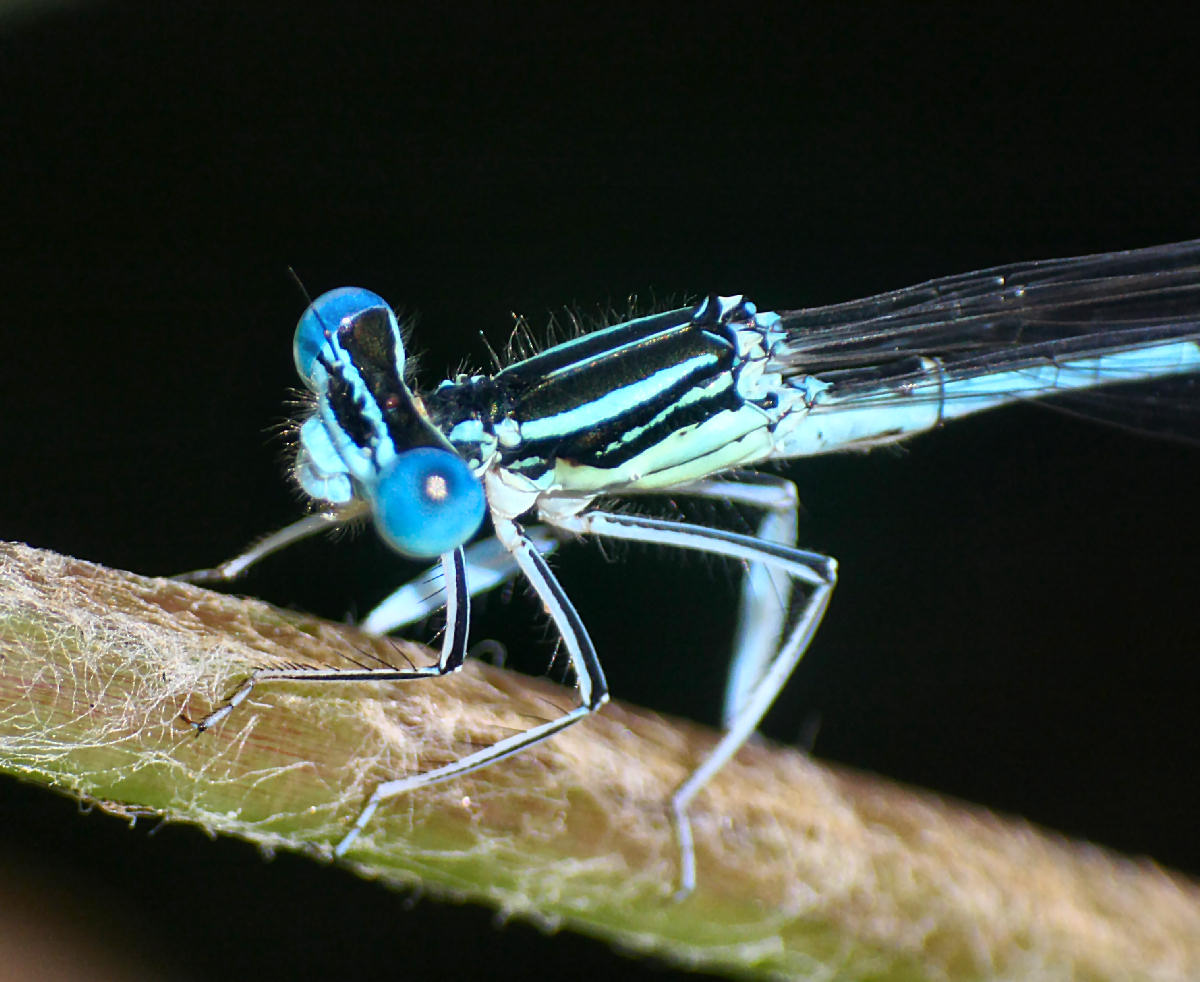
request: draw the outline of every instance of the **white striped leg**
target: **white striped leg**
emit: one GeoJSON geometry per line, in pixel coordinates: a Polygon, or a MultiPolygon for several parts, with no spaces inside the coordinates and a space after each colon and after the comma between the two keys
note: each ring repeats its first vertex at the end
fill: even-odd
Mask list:
{"type": "MultiPolygon", "coordinates": [[[[359,626],[367,633],[383,635],[424,618],[445,605],[443,568],[438,564],[397,590],[367,614],[359,626]]],[[[520,570],[512,554],[493,536],[470,545],[466,550],[466,579],[471,597],[491,590],[515,576],[520,570]]],[[[546,526],[535,526],[525,530],[526,535],[543,557],[551,554],[559,544],[559,540],[546,526]]]]}
{"type": "MultiPolygon", "coordinates": [[[[722,727],[728,729],[742,713],[756,686],[774,659],[786,624],[792,589],[792,578],[780,568],[753,561],[747,564],[740,600],[739,612],[722,711],[722,727]]],[[[711,479],[699,481],[682,489],[683,493],[761,509],[763,514],[755,534],[758,539],[785,546],[794,546],[797,534],[798,496],[793,482],[776,476],[751,473],[737,479],[711,479]]]]}
{"type": "Polygon", "coordinates": [[[836,580],[836,562],[831,557],[761,540],[754,537],[686,523],[597,511],[592,511],[555,522],[562,528],[583,535],[597,535],[690,549],[771,567],[811,588],[805,604],[779,650],[749,692],[739,713],[706,759],[673,794],[671,803],[680,850],[680,896],[693,891],[696,879],[694,841],[687,809],[694,797],[747,740],[768,710],[807,648],[826,609],[836,580]]]}
{"type": "Polygon", "coordinates": [[[355,504],[336,512],[313,514],[297,521],[269,535],[242,553],[216,567],[177,574],[174,579],[199,584],[213,584],[231,581],[241,575],[250,567],[270,555],[321,532],[333,529],[359,516],[364,510],[355,504]]]}
{"type": "Polygon", "coordinates": [[[351,829],[334,850],[336,856],[344,855],[370,820],[380,803],[401,794],[460,776],[484,767],[522,750],[558,732],[600,708],[609,698],[607,684],[590,638],[578,614],[531,539],[513,521],[494,518],[495,535],[511,555],[553,620],[568,653],[579,693],[580,705],[558,717],[532,727],[441,767],[383,783],[376,787],[351,829]]]}
{"type": "Polygon", "coordinates": [[[188,720],[200,733],[220,722],[248,697],[258,683],[269,681],[353,682],[372,681],[402,681],[443,676],[457,671],[461,668],[466,655],[470,616],[470,597],[466,585],[464,550],[460,547],[441,558],[444,577],[454,586],[447,594],[445,631],[439,660],[435,665],[405,669],[390,666],[341,669],[332,667],[295,665],[282,668],[261,668],[254,670],[225,703],[197,721],[188,720]]]}

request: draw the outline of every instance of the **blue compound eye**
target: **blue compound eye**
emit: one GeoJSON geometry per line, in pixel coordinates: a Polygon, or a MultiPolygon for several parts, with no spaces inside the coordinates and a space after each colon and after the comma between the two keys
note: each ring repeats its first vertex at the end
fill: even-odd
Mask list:
{"type": "Polygon", "coordinates": [[[399,454],[392,465],[383,472],[371,498],[375,524],[381,536],[395,549],[414,558],[432,558],[448,552],[469,540],[482,523],[486,507],[483,487],[466,463],[453,452],[435,448],[416,448],[399,454]]]}
{"type": "Polygon", "coordinates": [[[320,391],[320,383],[316,378],[318,353],[325,344],[329,335],[337,332],[342,323],[372,308],[382,308],[387,311],[389,318],[394,322],[394,316],[385,301],[373,292],[358,287],[343,287],[324,293],[311,303],[299,320],[294,337],[293,354],[297,372],[306,385],[314,391],[320,391]]]}

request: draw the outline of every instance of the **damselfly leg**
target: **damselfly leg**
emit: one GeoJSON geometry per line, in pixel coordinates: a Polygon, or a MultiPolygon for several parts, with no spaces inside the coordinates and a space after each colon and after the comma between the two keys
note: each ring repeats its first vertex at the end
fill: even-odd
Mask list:
{"type": "MultiPolygon", "coordinates": [[[[729,666],[722,715],[722,727],[728,729],[742,712],[752,690],[775,657],[785,626],[790,602],[792,582],[790,577],[776,567],[757,562],[748,562],[742,584],[737,625],[729,666]]],[[[753,472],[738,472],[726,478],[711,478],[695,482],[680,490],[690,497],[711,499],[762,511],[762,516],[755,530],[756,539],[784,546],[794,546],[798,532],[797,515],[799,502],[795,484],[785,478],[753,472]]]]}
{"type": "Polygon", "coordinates": [[[460,547],[442,556],[444,583],[452,585],[446,592],[446,623],[439,661],[433,665],[402,669],[390,666],[345,668],[304,665],[255,669],[223,704],[192,724],[200,733],[220,722],[245,700],[259,683],[269,681],[341,681],[360,682],[403,681],[444,676],[460,670],[466,654],[470,620],[470,595],[467,589],[464,550],[460,547]]]}
{"type": "Polygon", "coordinates": [[[609,698],[607,684],[590,637],[577,612],[535,545],[514,521],[498,520],[494,522],[496,536],[511,555],[520,571],[528,581],[558,630],[574,674],[580,705],[556,718],[546,721],[438,768],[380,784],[374,791],[350,831],[335,848],[335,855],[344,855],[373,816],[380,803],[401,794],[470,773],[520,751],[564,729],[600,708],[609,698]]]}
{"type": "MultiPolygon", "coordinates": [[[[308,516],[267,536],[246,550],[218,566],[175,574],[172,579],[208,586],[234,581],[263,559],[307,538],[339,528],[357,516],[321,513],[308,516]]],[[[439,562],[399,588],[373,608],[357,625],[367,633],[383,635],[417,622],[446,606],[444,565],[439,562]]],[[[518,574],[520,568],[495,538],[484,538],[465,548],[464,567],[468,592],[473,597],[491,590],[518,574]]],[[[552,554],[561,542],[546,526],[531,526],[524,532],[544,557],[552,554]]]]}
{"type": "Polygon", "coordinates": [[[352,520],[364,511],[360,505],[344,511],[319,513],[307,516],[265,537],[241,553],[215,567],[176,574],[173,578],[181,581],[204,585],[209,585],[230,582],[244,574],[248,569],[268,556],[322,532],[333,530],[352,520]]]}
{"type": "Polygon", "coordinates": [[[837,577],[836,561],[829,556],[714,528],[673,521],[600,511],[591,511],[556,523],[559,527],[584,535],[593,535],[650,543],[703,552],[766,567],[810,588],[808,595],[785,640],[759,676],[740,699],[741,704],[725,732],[711,752],[672,796],[671,804],[680,852],[679,894],[686,895],[694,889],[696,881],[695,845],[687,808],[700,790],[736,753],[754,731],[808,647],[826,609],[837,577]]]}
{"type": "MultiPolygon", "coordinates": [[[[360,628],[370,634],[384,635],[421,620],[445,605],[445,588],[442,568],[439,563],[399,588],[376,606],[359,624],[360,628]]],[[[471,544],[466,551],[466,573],[469,592],[473,597],[491,590],[516,576],[521,571],[513,557],[495,537],[489,537],[471,544]]],[[[524,529],[524,534],[542,556],[550,556],[561,543],[549,527],[538,525],[524,529]]]]}

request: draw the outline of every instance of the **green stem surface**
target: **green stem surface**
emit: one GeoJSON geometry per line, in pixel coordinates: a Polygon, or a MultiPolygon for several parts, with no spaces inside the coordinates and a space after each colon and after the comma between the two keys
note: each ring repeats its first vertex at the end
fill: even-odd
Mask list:
{"type": "MultiPolygon", "coordinates": [[[[1133,861],[1040,832],[1026,824],[814,761],[797,751],[764,744],[749,746],[700,794],[693,809],[700,887],[683,902],[672,900],[679,860],[666,802],[717,736],[700,727],[618,704],[522,754],[474,774],[385,803],[344,864],[358,874],[489,905],[548,927],[562,925],[665,960],[737,977],[867,980],[1200,980],[1200,888],[1145,861],[1133,861]]],[[[430,768],[572,706],[571,690],[474,662],[453,678],[406,684],[263,684],[219,726],[198,737],[180,715],[202,715],[232,692],[253,667],[291,662],[340,665],[433,660],[428,650],[165,579],[144,578],[15,544],[0,544],[0,769],[124,814],[150,813],[326,861],[379,780],[430,768]]]]}

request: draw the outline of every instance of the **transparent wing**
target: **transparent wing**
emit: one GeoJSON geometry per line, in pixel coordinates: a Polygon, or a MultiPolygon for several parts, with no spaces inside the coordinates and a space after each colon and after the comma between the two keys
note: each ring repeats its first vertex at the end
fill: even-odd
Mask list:
{"type": "MultiPolygon", "coordinates": [[[[1153,347],[1164,352],[1161,371],[1150,361],[1143,370],[1102,380],[1098,383],[1141,383],[1171,373],[1169,341],[1200,341],[1200,239],[1143,249],[1004,266],[936,279],[911,287],[832,306],[779,312],[788,336],[775,350],[776,365],[786,377],[807,376],[827,385],[839,402],[876,397],[886,388],[900,392],[930,377],[931,360],[947,382],[1086,357],[1090,354],[1153,347]]],[[[1055,399],[1076,412],[1144,429],[1200,435],[1200,402],[1194,376],[1185,379],[1096,390],[1055,399]]]]}

